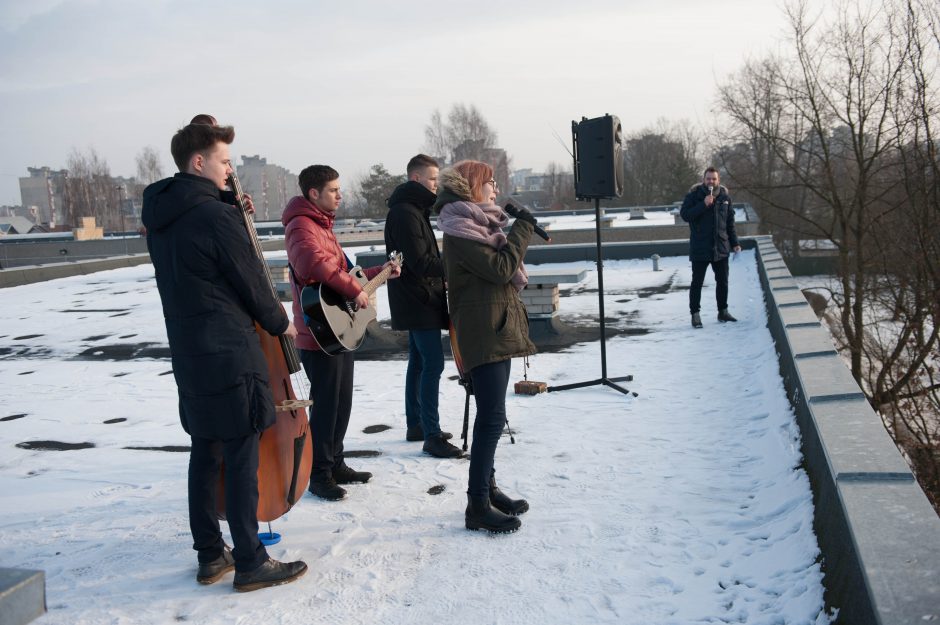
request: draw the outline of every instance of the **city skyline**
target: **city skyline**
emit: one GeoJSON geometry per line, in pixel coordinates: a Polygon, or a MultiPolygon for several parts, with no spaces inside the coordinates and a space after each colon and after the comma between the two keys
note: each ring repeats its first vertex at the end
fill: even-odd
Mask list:
{"type": "Polygon", "coordinates": [[[347,188],[377,162],[400,174],[409,157],[425,148],[424,129],[436,109],[445,116],[454,104],[476,105],[498,136],[498,144],[510,154],[514,168],[544,169],[551,161],[570,167],[570,122],[583,116],[618,115],[627,134],[654,125],[658,119],[685,120],[707,133],[717,86],[748,60],[772,51],[785,34],[786,18],[779,3],[720,0],[703,7],[688,0],[671,0],[654,6],[638,1],[589,0],[574,7],[560,0],[482,3],[470,14],[449,4],[419,6],[411,13],[383,3],[362,1],[326,8],[288,0],[276,0],[261,6],[246,2],[185,4],[176,0],[154,2],[103,0],[11,0],[0,5],[0,137],[6,148],[0,155],[0,205],[20,203],[18,180],[31,167],[64,168],[70,151],[94,148],[117,177],[136,174],[135,156],[147,145],[157,149],[166,176],[176,171],[169,153],[169,138],[196,113],[210,113],[237,130],[232,156],[259,155],[295,173],[312,163],[332,164],[347,188]]]}

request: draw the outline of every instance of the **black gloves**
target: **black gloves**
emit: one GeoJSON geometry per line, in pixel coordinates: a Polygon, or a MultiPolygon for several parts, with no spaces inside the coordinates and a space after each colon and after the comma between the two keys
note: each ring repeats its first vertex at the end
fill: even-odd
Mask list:
{"type": "Polygon", "coordinates": [[[507,214],[519,220],[525,221],[535,226],[539,223],[533,215],[526,207],[508,202],[507,203],[504,209],[507,214]]]}
{"type": "Polygon", "coordinates": [[[543,228],[539,226],[537,221],[533,214],[524,206],[507,202],[504,209],[507,214],[514,217],[518,220],[530,223],[533,227],[535,233],[540,237],[546,241],[551,242],[551,237],[543,228]]]}

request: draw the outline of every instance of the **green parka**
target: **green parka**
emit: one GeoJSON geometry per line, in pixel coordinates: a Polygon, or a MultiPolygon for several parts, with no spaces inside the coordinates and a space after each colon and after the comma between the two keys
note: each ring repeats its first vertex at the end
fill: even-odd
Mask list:
{"type": "MultiPolygon", "coordinates": [[[[536,347],[529,338],[527,313],[518,291],[511,281],[522,261],[533,233],[533,225],[522,220],[516,220],[507,235],[507,243],[498,250],[484,243],[446,234],[443,238],[443,255],[450,317],[455,327],[464,373],[477,366],[536,353],[536,347]]],[[[457,193],[445,185],[435,206],[437,210],[449,201],[466,200],[468,194],[457,193]]],[[[447,184],[444,170],[441,181],[447,184]]]]}

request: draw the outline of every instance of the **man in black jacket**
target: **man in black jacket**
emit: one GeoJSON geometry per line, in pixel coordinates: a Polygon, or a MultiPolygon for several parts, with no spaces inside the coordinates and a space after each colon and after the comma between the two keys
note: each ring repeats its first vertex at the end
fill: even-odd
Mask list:
{"type": "Polygon", "coordinates": [[[711,265],[716,281],[716,296],[719,322],[738,321],[728,312],[728,256],[732,248],[737,254],[740,250],[734,224],[734,210],[726,188],[721,185],[718,170],[710,166],[704,173],[703,182],[692,187],[683,202],[680,213],[683,220],[690,224],[690,258],[693,274],[689,297],[692,326],[701,329],[700,307],[701,291],[707,269],[711,265]]]}
{"type": "Polygon", "coordinates": [[[171,141],[171,152],[181,173],[148,186],[144,193],[142,220],[147,229],[147,242],[162,303],[175,380],[178,386],[180,419],[192,442],[188,481],[189,519],[199,564],[196,581],[210,585],[235,568],[234,588],[242,592],[293,581],[306,572],[305,562],[281,563],[270,558],[258,537],[258,449],[260,433],[275,422],[275,407],[264,356],[254,326],[255,321],[271,335],[297,336],[279,301],[274,298],[260,259],[255,254],[233,194],[224,189],[232,170],[228,147],[234,138],[233,128],[193,122],[178,131],[171,141]],[[225,510],[235,549],[230,549],[223,542],[216,510],[216,492],[223,461],[225,468],[225,510]]]}
{"type": "Polygon", "coordinates": [[[409,330],[409,361],[406,375],[405,400],[407,427],[406,439],[410,441],[424,441],[423,450],[434,457],[458,457],[462,451],[449,443],[450,434],[441,431],[438,412],[439,384],[444,365],[441,330],[448,328],[443,266],[437,241],[430,223],[430,210],[436,199],[439,164],[429,156],[419,154],[410,160],[407,166],[407,181],[396,188],[388,201],[389,210],[385,226],[385,240],[387,252],[398,251],[403,254],[403,265],[400,279],[387,283],[393,330],[409,330]]]}

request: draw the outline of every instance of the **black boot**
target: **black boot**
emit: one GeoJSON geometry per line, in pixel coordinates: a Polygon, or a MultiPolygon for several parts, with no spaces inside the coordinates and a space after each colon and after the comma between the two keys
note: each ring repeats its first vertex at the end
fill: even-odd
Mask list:
{"type": "MultiPolygon", "coordinates": [[[[408,427],[406,433],[406,441],[413,442],[424,441],[424,433],[421,425],[410,427],[408,427]]],[[[450,440],[454,436],[450,433],[445,431],[441,431],[440,436],[445,440],[450,440]]]]}
{"type": "Polygon", "coordinates": [[[432,456],[439,458],[460,458],[463,454],[461,449],[451,444],[445,440],[443,436],[437,435],[426,440],[423,446],[423,451],[432,456]]]}
{"type": "Polygon", "coordinates": [[[522,523],[517,517],[508,515],[492,507],[489,498],[479,497],[473,497],[468,494],[468,505],[465,512],[465,525],[467,529],[472,530],[483,529],[495,533],[507,533],[517,531],[522,523]]]}
{"type": "Polygon", "coordinates": [[[489,489],[489,499],[492,506],[501,512],[508,515],[516,516],[525,512],[529,509],[529,505],[527,501],[523,499],[512,499],[500,490],[495,481],[495,475],[491,474],[489,489]]]}
{"type": "Polygon", "coordinates": [[[307,570],[307,566],[303,561],[287,562],[280,562],[268,557],[268,560],[251,572],[236,572],[233,584],[235,590],[239,592],[248,592],[267,587],[289,583],[301,577],[307,570]]]}
{"type": "Polygon", "coordinates": [[[354,470],[344,463],[338,467],[334,467],[332,471],[332,475],[336,483],[340,485],[356,483],[367,483],[372,477],[372,473],[368,472],[354,470]]]}
{"type": "Polygon", "coordinates": [[[220,579],[228,572],[234,569],[234,559],[231,549],[226,545],[224,545],[223,552],[217,559],[211,562],[199,564],[196,578],[199,583],[207,585],[214,583],[220,579]]]}
{"type": "Polygon", "coordinates": [[[347,495],[346,490],[339,486],[332,476],[322,476],[318,475],[311,480],[309,487],[310,492],[317,497],[330,501],[337,501],[342,499],[347,495]]]}
{"type": "Polygon", "coordinates": [[[703,326],[699,312],[691,313],[691,323],[694,328],[702,328],[703,326]]]}
{"type": "Polygon", "coordinates": [[[737,322],[737,319],[730,314],[727,308],[724,308],[719,311],[717,318],[719,322],[737,322]]]}

